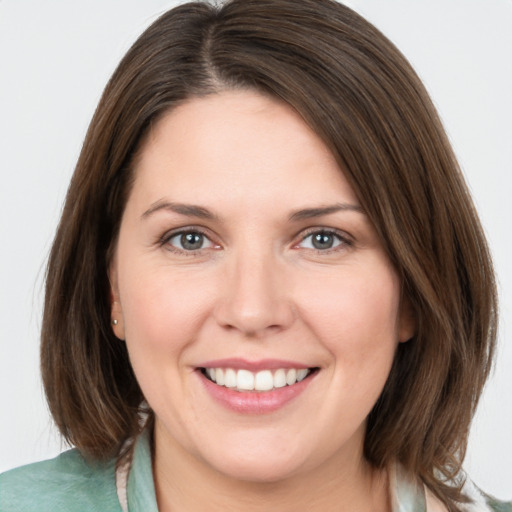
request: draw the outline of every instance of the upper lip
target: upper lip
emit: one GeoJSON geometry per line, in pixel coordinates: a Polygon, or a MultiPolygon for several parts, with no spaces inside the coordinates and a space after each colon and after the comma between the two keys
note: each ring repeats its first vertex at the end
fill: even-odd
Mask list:
{"type": "Polygon", "coordinates": [[[263,359],[255,361],[252,361],[240,358],[228,358],[226,359],[219,359],[206,361],[196,366],[199,368],[223,368],[242,369],[254,372],[269,369],[287,369],[291,368],[298,369],[304,369],[313,368],[314,366],[295,361],[278,359],[263,359]]]}

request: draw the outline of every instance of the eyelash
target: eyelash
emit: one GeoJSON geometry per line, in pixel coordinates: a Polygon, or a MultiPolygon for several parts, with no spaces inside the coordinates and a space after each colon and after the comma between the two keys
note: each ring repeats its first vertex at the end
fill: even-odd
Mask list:
{"type": "MultiPolygon", "coordinates": [[[[346,233],[330,228],[311,228],[302,235],[299,242],[294,244],[293,248],[298,249],[301,244],[310,237],[317,235],[324,235],[331,236],[337,239],[339,243],[333,247],[323,249],[313,248],[306,248],[315,252],[324,255],[339,251],[354,246],[353,241],[348,237],[346,233]]],[[[196,250],[188,250],[176,247],[170,244],[171,240],[177,237],[181,237],[188,234],[196,234],[200,235],[214,247],[219,247],[219,245],[214,243],[203,229],[196,227],[191,227],[164,234],[159,241],[159,246],[165,246],[167,250],[181,255],[192,256],[200,256],[204,251],[212,247],[202,247],[196,250]]]]}

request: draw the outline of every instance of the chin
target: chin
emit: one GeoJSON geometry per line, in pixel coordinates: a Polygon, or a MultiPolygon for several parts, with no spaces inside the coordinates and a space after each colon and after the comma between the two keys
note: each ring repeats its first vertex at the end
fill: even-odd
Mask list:
{"type": "Polygon", "coordinates": [[[235,480],[258,484],[271,484],[286,480],[296,475],[299,471],[300,465],[293,464],[289,461],[285,462],[278,462],[270,461],[259,463],[251,463],[238,460],[235,464],[222,464],[222,467],[218,467],[217,470],[229,477],[235,480]]]}
{"type": "Polygon", "coordinates": [[[241,481],[256,483],[274,483],[285,480],[294,476],[307,469],[307,464],[304,457],[304,452],[291,454],[279,453],[279,450],[275,450],[271,453],[267,450],[260,449],[248,454],[234,453],[230,454],[222,453],[211,458],[207,463],[218,472],[233,479],[241,481]]]}

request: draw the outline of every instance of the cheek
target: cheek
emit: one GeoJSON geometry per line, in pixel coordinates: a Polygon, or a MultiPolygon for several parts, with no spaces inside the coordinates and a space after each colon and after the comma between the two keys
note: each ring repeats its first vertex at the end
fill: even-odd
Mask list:
{"type": "Polygon", "coordinates": [[[212,299],[212,295],[204,280],[198,279],[190,280],[190,273],[171,271],[164,266],[153,268],[148,265],[149,269],[130,267],[125,280],[121,282],[121,296],[127,343],[134,353],[139,350],[151,350],[156,359],[163,353],[174,353],[193,341],[199,327],[204,321],[212,299]]]}
{"type": "Polygon", "coordinates": [[[392,360],[398,341],[398,322],[400,287],[394,271],[383,265],[378,271],[370,273],[367,269],[347,268],[338,275],[331,275],[322,288],[315,291],[313,285],[304,289],[302,304],[303,319],[322,341],[323,345],[338,359],[342,358],[345,364],[357,366],[369,366],[382,360],[385,367],[392,360]]]}
{"type": "Polygon", "coordinates": [[[132,367],[145,397],[155,411],[169,411],[169,417],[179,418],[178,410],[185,406],[180,397],[186,396],[182,385],[190,371],[186,357],[188,347],[194,344],[204,322],[210,297],[206,290],[195,279],[192,283],[190,278],[163,267],[146,270],[142,266],[131,265],[120,288],[125,328],[125,339],[132,367]],[[175,399],[169,402],[167,389],[176,390],[175,399]]]}

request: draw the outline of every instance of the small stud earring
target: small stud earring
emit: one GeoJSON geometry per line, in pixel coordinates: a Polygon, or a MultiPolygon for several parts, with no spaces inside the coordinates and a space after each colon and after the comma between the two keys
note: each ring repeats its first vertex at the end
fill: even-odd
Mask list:
{"type": "Polygon", "coordinates": [[[112,325],[116,326],[117,324],[118,326],[118,321],[117,319],[113,319],[112,321],[112,325]]]}

